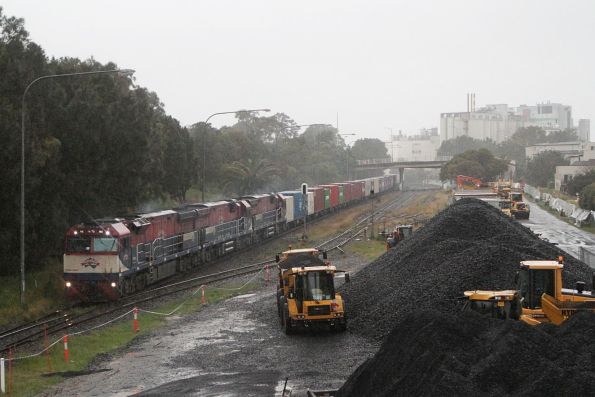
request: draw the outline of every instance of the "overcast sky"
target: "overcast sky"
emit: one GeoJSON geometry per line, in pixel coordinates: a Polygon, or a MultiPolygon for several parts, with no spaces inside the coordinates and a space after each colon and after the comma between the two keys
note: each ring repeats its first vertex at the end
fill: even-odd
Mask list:
{"type": "MultiPolygon", "coordinates": [[[[389,140],[390,128],[412,134],[421,128],[438,127],[440,112],[466,111],[466,93],[475,91],[477,107],[490,103],[527,104],[549,101],[572,105],[575,125],[580,118],[595,118],[595,1],[477,1],[413,1],[286,1],[278,0],[148,1],[0,0],[6,15],[22,17],[31,36],[52,57],[94,58],[101,62],[114,61],[119,67],[136,69],[136,83],[158,93],[168,112],[186,126],[205,119],[212,113],[247,108],[266,108],[287,114],[300,124],[321,123],[336,124],[338,115],[340,132],[389,140]]],[[[234,122],[232,118],[221,116],[211,120],[216,127],[234,122]]]]}

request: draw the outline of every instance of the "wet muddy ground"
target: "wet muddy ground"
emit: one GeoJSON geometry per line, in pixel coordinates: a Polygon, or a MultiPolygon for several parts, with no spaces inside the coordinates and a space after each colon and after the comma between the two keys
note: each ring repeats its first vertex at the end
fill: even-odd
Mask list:
{"type": "MultiPolygon", "coordinates": [[[[337,333],[321,330],[286,336],[280,328],[275,301],[275,285],[271,282],[268,286],[209,306],[200,311],[181,318],[171,318],[168,326],[138,339],[124,351],[100,360],[93,366],[97,369],[108,370],[66,380],[43,395],[50,396],[125,396],[139,393],[146,396],[179,395],[206,396],[267,396],[280,395],[287,379],[287,387],[293,390],[292,396],[305,395],[306,388],[338,388],[355,368],[376,351],[377,347],[372,342],[349,332],[337,333]]],[[[365,261],[345,257],[337,253],[328,257],[336,265],[352,272],[365,265],[365,261]]]]}
{"type": "Polygon", "coordinates": [[[576,258],[580,259],[579,252],[579,247],[582,246],[595,253],[595,236],[588,232],[582,230],[555,217],[532,202],[531,207],[530,220],[520,220],[521,223],[529,228],[536,233],[541,234],[540,237],[558,245],[558,247],[567,252],[576,258]]]}

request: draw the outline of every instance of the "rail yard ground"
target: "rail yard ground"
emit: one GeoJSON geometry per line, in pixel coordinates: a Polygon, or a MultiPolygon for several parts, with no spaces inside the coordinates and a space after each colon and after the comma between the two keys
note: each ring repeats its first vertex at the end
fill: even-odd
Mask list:
{"type": "MultiPolygon", "coordinates": [[[[104,363],[106,358],[112,355],[115,349],[122,348],[129,345],[136,346],[138,341],[143,341],[146,335],[165,321],[167,329],[176,328],[176,320],[172,318],[160,321],[141,314],[141,336],[130,342],[133,338],[129,332],[131,325],[130,319],[110,336],[105,333],[94,339],[93,346],[77,357],[73,348],[70,366],[62,365],[61,350],[56,351],[52,357],[54,364],[52,370],[58,374],[51,377],[39,376],[43,373],[47,373],[45,358],[39,359],[38,365],[21,365],[15,368],[15,378],[21,383],[13,387],[14,395],[28,395],[59,380],[61,372],[67,371],[64,377],[88,373],[86,364],[94,356],[106,350],[112,353],[100,354],[94,365],[99,362],[104,363]],[[96,343],[96,339],[103,340],[107,343],[96,343]],[[112,336],[120,335],[117,339],[112,336]]],[[[406,207],[399,207],[376,219],[376,233],[383,227],[392,227],[395,222],[422,220],[428,218],[446,205],[446,194],[442,192],[416,192],[416,199],[410,201],[406,207]]],[[[372,203],[368,203],[343,211],[339,216],[331,216],[308,225],[309,245],[315,244],[327,238],[364,215],[369,215],[372,207],[378,208],[402,194],[403,193],[392,193],[378,198],[372,203]]],[[[207,274],[218,270],[231,268],[240,264],[251,263],[274,257],[275,253],[287,248],[288,243],[299,246],[297,239],[302,234],[300,229],[293,234],[268,243],[239,257],[234,257],[220,263],[212,264],[201,270],[198,274],[207,274]]],[[[348,248],[352,253],[351,257],[355,258],[354,268],[364,265],[384,251],[385,247],[383,240],[366,240],[361,236],[353,241],[348,248]]],[[[148,308],[159,311],[168,311],[188,294],[178,294],[164,302],[152,303],[148,308]]],[[[93,374],[76,378],[76,385],[88,378],[92,379],[93,374]]],[[[199,305],[192,304],[185,312],[194,312],[199,305]]],[[[81,348],[75,339],[69,341],[74,348],[81,348]]],[[[268,308],[263,312],[268,316],[272,312],[268,308]]],[[[226,285],[237,288],[238,282],[234,281],[232,285],[226,285]]],[[[25,351],[21,348],[17,353],[21,355],[25,351]]],[[[232,291],[232,295],[242,291],[232,291]]],[[[341,261],[342,255],[335,258],[341,261]]],[[[186,324],[186,317],[181,322],[186,324]]],[[[278,331],[275,323],[274,332],[278,331]]],[[[207,299],[211,292],[207,291],[207,299]]],[[[207,310],[213,310],[211,305],[207,310]]]]}
{"type": "MultiPolygon", "coordinates": [[[[544,212],[532,212],[532,219],[521,223],[509,220],[493,208],[471,202],[450,207],[431,220],[409,240],[372,261],[354,252],[343,255],[334,250],[328,257],[334,264],[352,272],[351,283],[344,287],[350,320],[348,332],[337,334],[323,331],[287,336],[281,331],[275,305],[275,287],[270,284],[179,317],[169,318],[166,326],[144,333],[125,348],[102,356],[88,367],[90,373],[63,382],[44,392],[43,396],[72,395],[148,395],[245,396],[280,395],[286,380],[293,396],[304,396],[307,388],[341,388],[340,396],[445,395],[558,395],[562,392],[587,394],[595,388],[595,379],[591,370],[595,353],[595,315],[576,316],[560,327],[549,326],[531,327],[519,322],[488,319],[475,313],[460,314],[457,299],[465,289],[484,288],[491,289],[512,288],[515,269],[520,259],[551,259],[561,253],[560,246],[571,251],[572,243],[591,244],[585,239],[561,229],[561,233],[550,232],[549,243],[540,238],[528,228],[538,229],[548,224],[550,215],[544,212]]],[[[569,256],[566,262],[567,273],[587,282],[587,289],[591,288],[590,268],[569,256]]],[[[427,208],[432,200],[421,195],[415,205],[427,208]]],[[[384,245],[377,241],[379,253],[384,245]]]]}

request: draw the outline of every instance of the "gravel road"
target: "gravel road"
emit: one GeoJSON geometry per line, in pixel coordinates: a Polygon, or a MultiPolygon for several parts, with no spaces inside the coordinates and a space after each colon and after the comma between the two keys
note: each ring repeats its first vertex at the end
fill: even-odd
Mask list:
{"type": "MultiPolygon", "coordinates": [[[[209,396],[251,396],[280,395],[287,377],[287,386],[293,390],[293,396],[305,395],[307,387],[320,388],[339,387],[357,366],[374,353],[379,346],[348,331],[339,335],[325,331],[287,336],[280,329],[274,296],[275,286],[269,285],[253,292],[211,305],[200,311],[181,318],[172,318],[168,326],[137,339],[131,346],[117,354],[105,357],[92,366],[99,372],[66,380],[42,395],[47,396],[125,396],[138,393],[148,396],[176,395],[209,396]]],[[[353,272],[365,265],[365,261],[334,254],[328,258],[339,267],[353,272]]]]}

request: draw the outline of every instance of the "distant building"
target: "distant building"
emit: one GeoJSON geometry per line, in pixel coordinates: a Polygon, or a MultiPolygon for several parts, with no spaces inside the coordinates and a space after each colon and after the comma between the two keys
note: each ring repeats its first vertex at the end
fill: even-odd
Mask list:
{"type": "Polygon", "coordinates": [[[515,110],[515,113],[520,116],[524,126],[533,126],[540,127],[547,131],[555,131],[564,130],[569,128],[573,128],[572,111],[572,107],[567,105],[547,102],[533,106],[521,105],[515,110]]]}
{"type": "Polygon", "coordinates": [[[539,154],[543,152],[549,151],[553,151],[561,153],[564,157],[572,162],[580,159],[582,155],[583,151],[583,143],[576,141],[572,142],[546,143],[535,144],[535,145],[526,147],[525,150],[526,159],[529,160],[539,154]]]}
{"type": "MultiPolygon", "coordinates": [[[[533,126],[543,128],[546,132],[561,131],[569,128],[573,128],[572,107],[567,105],[547,102],[532,106],[522,105],[516,108],[510,107],[506,104],[492,104],[475,110],[474,98],[472,104],[468,104],[468,112],[441,113],[440,122],[440,141],[466,136],[480,140],[490,139],[498,143],[506,140],[512,136],[519,128],[533,126]]],[[[580,141],[589,141],[589,120],[580,120],[577,134],[580,141]]]]}
{"type": "Polygon", "coordinates": [[[419,135],[413,136],[408,136],[401,134],[391,136],[391,140],[385,143],[389,155],[393,161],[432,161],[436,159],[436,155],[440,144],[438,133],[438,128],[432,128],[430,129],[421,129],[419,135]]]}
{"type": "Polygon", "coordinates": [[[582,141],[586,142],[590,142],[590,120],[588,119],[579,119],[578,124],[577,132],[578,138],[582,141]]]}
{"type": "Polygon", "coordinates": [[[505,104],[489,105],[474,111],[453,113],[442,113],[440,123],[440,138],[441,142],[449,139],[453,139],[462,136],[468,136],[475,139],[482,140],[490,139],[497,143],[504,141],[513,135],[517,129],[523,126],[520,117],[511,112],[505,104]]]}

